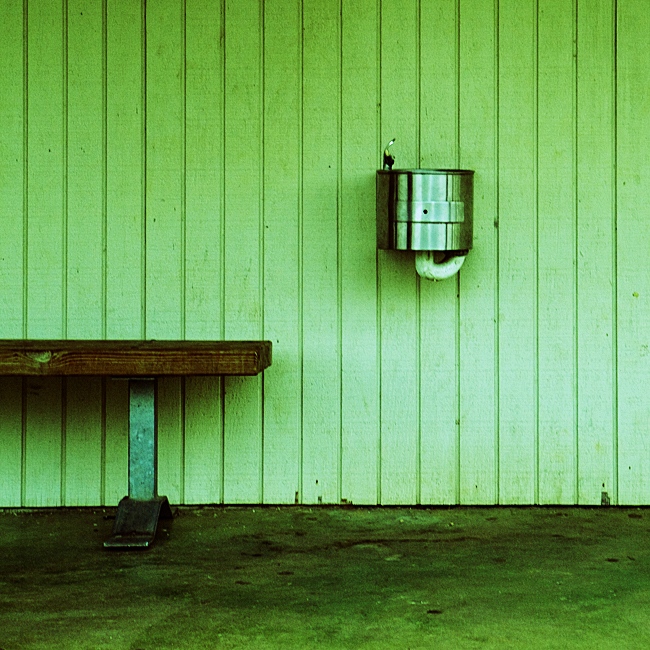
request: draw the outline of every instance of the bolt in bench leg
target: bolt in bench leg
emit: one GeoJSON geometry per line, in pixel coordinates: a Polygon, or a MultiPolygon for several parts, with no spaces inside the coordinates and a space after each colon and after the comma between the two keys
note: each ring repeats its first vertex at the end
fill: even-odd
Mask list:
{"type": "Polygon", "coordinates": [[[158,497],[157,492],[157,446],[156,379],[130,379],[129,384],[129,494],[120,501],[112,534],[103,545],[108,548],[130,548],[147,547],[153,542],[159,517],[170,518],[172,513],[167,497],[158,497]]]}

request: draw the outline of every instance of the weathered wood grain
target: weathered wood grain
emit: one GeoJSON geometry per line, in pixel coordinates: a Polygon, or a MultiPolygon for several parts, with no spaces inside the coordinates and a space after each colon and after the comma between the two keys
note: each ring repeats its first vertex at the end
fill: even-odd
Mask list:
{"type": "Polygon", "coordinates": [[[256,375],[271,364],[272,345],[269,341],[120,341],[0,340],[0,375],[55,376],[93,375],[104,376],[133,376],[230,375],[256,375]]]}

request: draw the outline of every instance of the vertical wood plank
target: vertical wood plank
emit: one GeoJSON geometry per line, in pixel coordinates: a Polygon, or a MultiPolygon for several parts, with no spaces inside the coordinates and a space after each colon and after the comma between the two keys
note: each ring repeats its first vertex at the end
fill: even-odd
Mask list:
{"type": "MultiPolygon", "coordinates": [[[[186,293],[185,334],[188,339],[223,339],[222,295],[223,223],[223,29],[222,4],[203,0],[186,0],[186,234],[186,293]]],[[[185,503],[217,503],[222,500],[223,424],[221,377],[187,378],[185,385],[185,503]]]]}
{"type": "Polygon", "coordinates": [[[192,504],[221,503],[223,498],[222,492],[223,480],[222,470],[223,466],[223,430],[221,382],[211,377],[188,377],[185,381],[185,398],[184,503],[192,504]]]}
{"type": "Polygon", "coordinates": [[[305,498],[301,488],[301,415],[302,411],[301,372],[300,234],[302,212],[300,207],[301,155],[301,47],[302,31],[300,2],[280,0],[265,2],[264,29],[264,167],[263,171],[264,237],[264,338],[273,341],[273,364],[264,374],[264,424],[263,493],[265,503],[293,503],[297,492],[299,500],[305,498]]]}
{"type": "Polygon", "coordinates": [[[106,336],[110,339],[138,339],[144,337],[144,206],[144,103],[143,28],[141,0],[107,0],[107,61],[106,82],[107,86],[106,109],[107,121],[106,184],[107,188],[106,257],[106,336]]]}
{"type": "Polygon", "coordinates": [[[497,218],[497,31],[497,8],[494,0],[460,0],[460,166],[474,170],[474,246],[460,272],[460,401],[459,499],[462,504],[492,504],[497,502],[498,444],[497,431],[497,331],[496,316],[498,259],[497,218]]]}
{"type": "Polygon", "coordinates": [[[645,236],[644,225],[650,210],[650,170],[647,157],[650,146],[650,124],[643,116],[650,114],[650,50],[647,45],[650,26],[650,15],[643,0],[625,0],[618,3],[617,120],[617,224],[616,247],[617,273],[617,313],[618,441],[619,485],[618,500],[620,504],[646,504],[650,498],[650,441],[647,435],[647,424],[650,419],[650,406],[644,390],[650,382],[650,270],[644,262],[650,255],[650,240],[645,236]]]}
{"type": "Polygon", "coordinates": [[[29,6],[28,27],[28,182],[29,192],[27,280],[28,284],[27,305],[28,316],[27,333],[30,338],[60,338],[63,334],[64,266],[64,131],[63,11],[61,0],[49,0],[29,6]]]}
{"type": "Polygon", "coordinates": [[[601,493],[606,491],[615,504],[617,487],[614,472],[614,394],[615,390],[614,349],[616,315],[614,249],[615,198],[614,95],[614,33],[615,15],[613,3],[595,5],[585,2],[578,2],[578,94],[576,119],[578,124],[577,181],[578,213],[578,259],[578,504],[595,505],[601,503],[601,493]]]}
{"type": "Polygon", "coordinates": [[[184,503],[184,446],[183,379],[179,377],[160,377],[157,383],[157,411],[158,433],[157,439],[158,445],[158,493],[167,497],[173,503],[184,503]]]}
{"type": "Polygon", "coordinates": [[[19,507],[21,503],[22,463],[22,379],[18,377],[0,377],[0,429],[2,433],[2,445],[0,445],[0,504],[4,507],[19,507]]]}
{"type": "Polygon", "coordinates": [[[105,475],[103,501],[104,505],[115,506],[128,492],[128,438],[129,416],[129,380],[121,380],[107,379],[106,384],[106,414],[105,467],[105,475]]]}
{"type": "MultiPolygon", "coordinates": [[[[225,324],[224,335],[226,339],[257,339],[263,331],[263,312],[261,278],[261,234],[263,135],[262,42],[263,26],[261,13],[244,3],[227,0],[225,11],[225,159],[225,324]]],[[[262,501],[262,381],[260,377],[248,378],[224,378],[225,407],[224,426],[224,498],[226,503],[258,503],[262,501]]]]}
{"type": "Polygon", "coordinates": [[[419,166],[426,168],[457,168],[459,162],[458,139],[458,126],[459,36],[459,5],[457,0],[443,0],[439,1],[425,0],[420,5],[419,23],[416,29],[420,39],[419,52],[419,67],[420,81],[419,86],[420,118],[418,143],[419,151],[419,166]]]}
{"type": "Polygon", "coordinates": [[[339,332],[338,299],[338,205],[340,106],[340,8],[338,2],[323,3],[318,0],[304,0],[303,111],[303,222],[302,235],[303,361],[303,500],[308,503],[334,503],[340,501],[339,468],[341,449],[339,332]]]}
{"type": "Polygon", "coordinates": [[[378,504],[380,420],[378,344],[377,261],[375,203],[375,173],[379,157],[377,137],[378,127],[378,0],[342,0],[342,99],[341,131],[340,248],[341,306],[342,332],[341,337],[341,420],[342,424],[341,497],[347,501],[362,504],[378,504]]]}
{"type": "Polygon", "coordinates": [[[615,308],[615,274],[613,241],[615,213],[614,82],[614,28],[615,20],[614,3],[589,3],[581,0],[578,4],[577,47],[577,118],[578,136],[577,159],[577,188],[578,210],[577,216],[578,340],[578,503],[585,505],[599,505],[603,490],[616,502],[616,485],[614,473],[614,438],[613,434],[615,378],[614,372],[615,308]]]}
{"type": "MultiPolygon", "coordinates": [[[[183,0],[147,5],[147,75],[146,262],[146,338],[165,339],[185,339],[185,207],[185,29],[183,0]]],[[[175,503],[182,502],[183,452],[183,433],[181,415],[181,378],[161,378],[158,383],[158,457],[159,491],[175,503]]]]}
{"type": "Polygon", "coordinates": [[[167,339],[183,338],[184,326],[184,310],[185,194],[184,174],[185,138],[184,114],[185,66],[184,3],[180,0],[147,5],[147,105],[146,238],[146,330],[148,338],[167,339]]]}
{"type": "Polygon", "coordinates": [[[222,338],[222,279],[223,179],[223,28],[221,3],[204,0],[186,0],[186,108],[185,129],[186,147],[185,151],[186,251],[186,302],[185,327],[187,339],[193,340],[222,338]]]}
{"type": "Polygon", "coordinates": [[[538,279],[539,435],[539,503],[574,504],[577,499],[576,355],[576,288],[575,255],[576,237],[575,144],[575,66],[574,62],[575,18],[573,6],[546,0],[541,0],[538,5],[538,193],[538,279]]]}
{"type": "MultiPolygon", "coordinates": [[[[381,504],[416,503],[419,478],[419,468],[418,321],[417,282],[413,254],[400,251],[379,251],[381,332],[381,504]]],[[[411,1],[383,0],[381,7],[381,121],[382,147],[392,138],[396,138],[395,154],[397,167],[415,167],[418,157],[417,146],[419,81],[418,66],[418,3],[411,1]]]]}
{"type": "MultiPolygon", "coordinates": [[[[440,283],[419,278],[420,404],[420,503],[455,503],[457,499],[458,461],[458,408],[457,327],[458,275],[440,283]]],[[[456,0],[447,0],[443,2],[422,2],[419,25],[420,41],[420,85],[419,168],[458,168],[459,153],[458,148],[458,4],[456,0]]]]}
{"type": "Polygon", "coordinates": [[[536,502],[537,476],[537,272],[536,255],[537,240],[536,221],[536,1],[502,0],[499,4],[499,337],[499,499],[501,503],[532,503],[536,502]]]}
{"type": "MultiPolygon", "coordinates": [[[[66,336],[70,338],[102,338],[104,330],[103,260],[104,238],[104,75],[103,15],[102,5],[84,0],[67,0],[67,168],[66,297],[66,336]]],[[[98,505],[101,501],[102,466],[101,435],[102,381],[98,378],[69,378],[67,382],[66,431],[63,498],[65,505],[98,505]]]]}
{"type": "Polygon", "coordinates": [[[37,378],[30,377],[25,380],[26,435],[24,465],[24,495],[23,506],[28,507],[52,507],[61,505],[63,423],[62,396],[62,381],[60,377],[37,378]]]}
{"type": "MultiPolygon", "coordinates": [[[[63,65],[64,31],[62,3],[58,0],[29,5],[27,38],[28,64],[28,175],[27,182],[29,190],[27,232],[27,312],[26,335],[32,338],[60,338],[63,334],[64,272],[64,242],[65,230],[64,207],[64,73],[63,65]]],[[[23,500],[26,506],[56,506],[61,504],[62,425],[61,379],[54,378],[45,380],[28,380],[26,397],[25,444],[23,500]]]]}
{"type": "Polygon", "coordinates": [[[66,428],[64,482],[65,488],[63,505],[70,506],[101,505],[102,471],[102,398],[102,380],[98,377],[68,377],[66,381],[66,428]]]}
{"type": "Polygon", "coordinates": [[[67,109],[68,138],[67,147],[67,231],[66,235],[67,273],[66,336],[70,338],[102,338],[104,310],[103,279],[104,215],[104,121],[103,25],[102,4],[88,0],[68,0],[67,109]]]}
{"type": "Polygon", "coordinates": [[[3,27],[3,36],[0,42],[0,89],[0,122],[3,126],[0,148],[0,217],[4,233],[0,241],[0,283],[3,299],[2,321],[0,325],[0,338],[21,337],[23,332],[23,304],[24,208],[24,171],[25,167],[24,134],[25,117],[24,112],[24,78],[23,3],[17,0],[10,0],[0,4],[0,23],[3,27]]]}
{"type": "MultiPolygon", "coordinates": [[[[107,146],[106,157],[106,210],[106,337],[118,339],[138,339],[145,336],[144,311],[144,265],[145,213],[144,162],[145,158],[144,43],[143,9],[141,0],[107,0],[106,91],[107,146]]],[[[115,505],[128,493],[128,381],[107,380],[106,385],[106,419],[104,504],[115,505]]]]}
{"type": "MultiPolygon", "coordinates": [[[[23,327],[23,279],[24,183],[24,82],[23,3],[14,0],[0,4],[0,22],[3,26],[3,37],[0,43],[0,86],[3,90],[0,96],[0,120],[3,125],[3,136],[0,141],[0,220],[3,225],[3,236],[0,240],[0,285],[3,295],[3,317],[0,326],[0,338],[21,337],[23,327]]],[[[0,447],[0,502],[7,507],[17,507],[21,505],[22,453],[22,379],[0,377],[0,422],[3,443],[0,447]]]]}

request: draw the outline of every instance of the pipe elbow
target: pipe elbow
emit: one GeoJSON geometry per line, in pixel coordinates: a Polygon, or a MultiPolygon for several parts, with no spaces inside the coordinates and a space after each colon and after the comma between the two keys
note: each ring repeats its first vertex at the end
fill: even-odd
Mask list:
{"type": "Polygon", "coordinates": [[[434,281],[439,281],[453,276],[459,271],[466,257],[467,254],[446,256],[440,262],[436,262],[434,257],[437,252],[431,251],[417,251],[415,257],[416,269],[419,275],[426,279],[434,281]]]}

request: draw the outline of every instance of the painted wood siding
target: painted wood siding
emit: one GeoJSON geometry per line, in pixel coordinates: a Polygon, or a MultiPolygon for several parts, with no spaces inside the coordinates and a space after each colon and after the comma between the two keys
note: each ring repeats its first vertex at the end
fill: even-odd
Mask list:
{"type": "MultiPolygon", "coordinates": [[[[167,0],[3,0],[0,4],[0,225],[0,338],[271,339],[274,363],[260,378],[171,378],[160,381],[159,491],[176,503],[599,504],[604,491],[614,504],[650,503],[650,403],[642,389],[650,382],[650,164],[650,16],[646,0],[167,0]],[[418,278],[412,253],[377,250],[375,236],[375,170],[391,137],[398,166],[475,169],[474,248],[458,276],[438,284],[418,278]]],[[[0,379],[0,506],[114,505],[127,491],[127,383],[108,379],[0,379]]]]}

